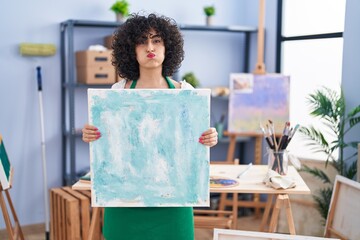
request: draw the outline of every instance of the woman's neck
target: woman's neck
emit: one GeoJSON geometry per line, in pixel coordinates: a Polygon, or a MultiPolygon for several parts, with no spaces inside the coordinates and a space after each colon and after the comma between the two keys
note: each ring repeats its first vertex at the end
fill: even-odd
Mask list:
{"type": "Polygon", "coordinates": [[[162,72],[160,71],[154,71],[152,68],[150,71],[145,69],[145,70],[140,71],[140,75],[138,80],[137,81],[137,86],[141,87],[142,88],[166,88],[168,85],[166,81],[164,76],[162,76],[162,72]]]}

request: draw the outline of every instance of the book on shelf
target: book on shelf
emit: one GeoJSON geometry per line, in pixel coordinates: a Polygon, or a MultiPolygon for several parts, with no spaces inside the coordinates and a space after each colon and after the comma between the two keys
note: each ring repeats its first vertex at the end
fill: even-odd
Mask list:
{"type": "Polygon", "coordinates": [[[90,170],[89,172],[79,178],[80,183],[81,182],[90,183],[91,179],[91,175],[90,170]]]}

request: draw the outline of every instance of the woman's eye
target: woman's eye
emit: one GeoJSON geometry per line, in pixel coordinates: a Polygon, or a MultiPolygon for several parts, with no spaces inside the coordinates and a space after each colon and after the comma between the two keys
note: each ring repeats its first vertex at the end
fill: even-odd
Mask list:
{"type": "Polygon", "coordinates": [[[161,43],[163,41],[160,39],[154,39],[154,41],[152,42],[157,43],[161,43]]]}

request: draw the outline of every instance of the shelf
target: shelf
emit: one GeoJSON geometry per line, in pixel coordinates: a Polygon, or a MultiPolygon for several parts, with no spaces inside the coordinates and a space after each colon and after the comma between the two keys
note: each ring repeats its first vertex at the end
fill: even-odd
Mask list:
{"type": "Polygon", "coordinates": [[[82,137],[82,129],[75,129],[75,131],[69,132],[71,131],[66,131],[64,134],[63,132],[64,136],[71,137],[75,137],[79,138],[77,137],[82,137]]]}
{"type": "MultiPolygon", "coordinates": [[[[60,46],[61,68],[61,81],[62,123],[64,123],[62,126],[62,166],[63,184],[74,182],[77,177],[76,158],[75,150],[78,140],[82,135],[81,130],[75,128],[75,102],[78,99],[74,95],[88,88],[111,88],[112,84],[103,84],[99,85],[78,83],[75,76],[75,45],[75,32],[77,28],[104,28],[115,29],[123,23],[113,21],[81,20],[69,19],[60,23],[60,46]]],[[[179,24],[178,26],[181,31],[196,31],[213,32],[236,33],[244,35],[244,44],[241,54],[244,59],[242,68],[244,72],[249,72],[250,35],[258,32],[256,27],[244,26],[213,26],[197,25],[179,24]]],[[[224,101],[228,100],[228,96],[211,97],[217,101],[224,101]]],[[[225,136],[224,138],[219,139],[219,143],[229,143],[229,138],[225,136]]],[[[239,142],[243,142],[249,140],[246,136],[235,139],[239,142]]]]}
{"type": "Polygon", "coordinates": [[[88,20],[76,20],[70,19],[61,23],[61,26],[67,27],[67,26],[86,27],[97,27],[102,28],[106,27],[113,28],[117,27],[121,25],[121,23],[113,21],[106,21],[88,20]]]}
{"type": "Polygon", "coordinates": [[[192,25],[186,25],[180,24],[179,26],[180,30],[184,30],[184,31],[188,30],[195,31],[209,31],[226,32],[243,33],[247,32],[249,33],[253,32],[257,32],[257,28],[253,27],[243,26],[236,26],[238,25],[230,26],[212,26],[192,25]]]}
{"type": "Polygon", "coordinates": [[[108,88],[110,87],[115,83],[111,84],[90,84],[74,83],[64,83],[63,86],[65,88],[75,87],[76,88],[108,88]]]}
{"type": "MultiPolygon", "coordinates": [[[[236,140],[236,142],[246,142],[250,140],[252,138],[250,137],[237,137],[236,140]]],[[[230,141],[231,140],[227,137],[223,137],[217,140],[219,141],[217,142],[222,143],[229,143],[230,141]]]]}
{"type": "MultiPolygon", "coordinates": [[[[223,32],[246,33],[250,33],[257,32],[257,28],[256,27],[244,26],[237,25],[229,26],[213,26],[197,25],[177,24],[180,29],[180,30],[189,31],[210,31],[223,32]]],[[[67,26],[86,27],[97,27],[101,28],[106,27],[113,28],[117,27],[121,25],[121,23],[113,21],[105,21],[83,20],[77,20],[69,19],[69,20],[62,22],[61,25],[65,27],[67,26]]]]}
{"type": "Polygon", "coordinates": [[[221,100],[229,100],[229,96],[211,96],[212,99],[221,100]]]}

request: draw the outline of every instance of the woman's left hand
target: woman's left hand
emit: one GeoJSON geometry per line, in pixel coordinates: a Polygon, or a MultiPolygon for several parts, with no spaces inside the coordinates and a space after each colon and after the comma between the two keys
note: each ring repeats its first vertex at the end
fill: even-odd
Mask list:
{"type": "Polygon", "coordinates": [[[216,145],[218,141],[218,134],[215,128],[210,128],[201,135],[199,139],[199,142],[207,146],[212,147],[216,145]]]}

